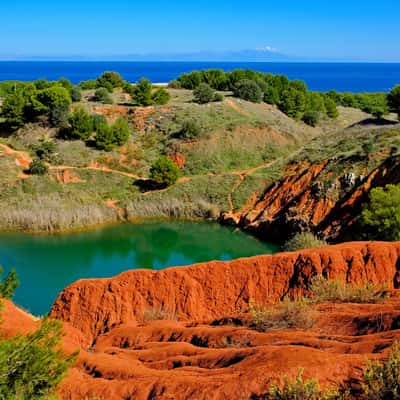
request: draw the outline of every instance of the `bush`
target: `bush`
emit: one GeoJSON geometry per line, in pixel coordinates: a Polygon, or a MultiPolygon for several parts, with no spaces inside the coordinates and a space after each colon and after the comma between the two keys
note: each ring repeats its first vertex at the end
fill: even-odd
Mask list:
{"type": "Polygon", "coordinates": [[[157,105],[164,105],[168,103],[170,101],[171,97],[169,93],[163,88],[158,88],[152,95],[152,102],[157,105]]]}
{"type": "Polygon", "coordinates": [[[136,105],[141,106],[148,106],[153,104],[152,87],[151,83],[148,79],[142,78],[132,89],[132,96],[134,101],[136,105]]]}
{"type": "Polygon", "coordinates": [[[57,321],[44,320],[39,329],[35,332],[25,336],[19,335],[13,338],[0,340],[0,399],[45,399],[54,392],[54,388],[60,383],[65,374],[68,369],[76,359],[77,353],[67,357],[63,355],[62,351],[59,347],[62,334],[61,323],[57,321]]]}
{"type": "Polygon", "coordinates": [[[383,287],[379,287],[368,282],[364,285],[354,285],[338,280],[326,280],[323,276],[317,275],[312,279],[310,289],[310,295],[313,301],[318,303],[329,302],[352,303],[356,303],[360,304],[364,303],[369,304],[377,303],[381,301],[385,298],[385,291],[383,287]]]}
{"type": "Polygon", "coordinates": [[[109,151],[116,145],[115,142],[114,134],[111,127],[106,123],[98,126],[96,132],[95,144],[98,149],[109,151]]]}
{"type": "Polygon", "coordinates": [[[49,114],[52,110],[56,108],[65,108],[70,106],[71,102],[71,98],[69,92],[64,87],[58,86],[54,86],[37,92],[36,99],[38,101],[44,106],[44,110],[49,114]]]}
{"type": "Polygon", "coordinates": [[[177,180],[179,176],[179,169],[169,158],[164,156],[159,158],[152,166],[150,170],[150,176],[152,180],[163,187],[167,187],[173,185],[177,180]]]}
{"type": "Polygon", "coordinates": [[[70,91],[71,100],[74,102],[80,102],[82,99],[82,94],[80,88],[78,86],[74,86],[70,91]]]}
{"type": "Polygon", "coordinates": [[[371,190],[369,202],[363,207],[360,224],[363,230],[362,236],[366,236],[368,239],[377,240],[395,241],[400,240],[400,185],[388,185],[384,188],[375,188],[371,190]]]}
{"type": "Polygon", "coordinates": [[[333,400],[342,398],[337,391],[327,392],[325,393],[320,390],[318,382],[316,379],[312,379],[304,381],[303,378],[303,370],[300,369],[295,381],[290,381],[287,375],[284,379],[284,383],[282,387],[274,385],[270,388],[267,398],[270,400],[333,400]]]}
{"type": "Polygon", "coordinates": [[[391,91],[388,95],[387,98],[388,104],[391,110],[392,111],[398,114],[399,120],[400,118],[400,85],[396,85],[391,91]]]}
{"type": "Polygon", "coordinates": [[[100,128],[101,130],[101,125],[106,124],[107,124],[107,120],[105,116],[103,115],[98,114],[94,114],[93,116],[92,114],[93,131],[98,132],[96,131],[100,128]]]}
{"type": "Polygon", "coordinates": [[[251,317],[250,326],[255,329],[262,332],[277,329],[287,329],[291,328],[304,329],[310,329],[314,324],[314,313],[310,308],[310,301],[303,297],[301,297],[293,301],[288,298],[286,298],[278,304],[264,307],[255,305],[250,301],[250,311],[251,317]]]}
{"type": "Polygon", "coordinates": [[[328,117],[334,119],[338,118],[339,114],[335,101],[330,98],[327,96],[325,96],[324,100],[326,111],[328,117]]]}
{"type": "Polygon", "coordinates": [[[97,81],[95,80],[88,80],[80,82],[78,86],[83,90],[93,90],[97,88],[97,81]]]}
{"type": "Polygon", "coordinates": [[[53,108],[50,112],[50,122],[53,127],[62,128],[67,128],[70,114],[70,111],[69,106],[60,106],[53,108]]]}
{"type": "Polygon", "coordinates": [[[54,142],[47,140],[43,140],[36,146],[34,146],[34,150],[37,157],[43,160],[50,162],[52,159],[56,149],[56,146],[54,142]]]}
{"type": "Polygon", "coordinates": [[[89,139],[92,133],[93,129],[93,122],[92,118],[82,107],[78,107],[71,115],[69,119],[70,127],[67,133],[68,137],[72,139],[76,139],[87,140],[89,139]]]}
{"type": "Polygon", "coordinates": [[[118,118],[115,122],[111,127],[113,135],[115,145],[120,146],[126,143],[129,138],[131,133],[130,128],[127,121],[123,118],[118,118]]]}
{"type": "Polygon", "coordinates": [[[177,80],[173,80],[168,83],[168,87],[172,89],[181,89],[182,87],[179,81],[177,80]]]}
{"type": "Polygon", "coordinates": [[[316,127],[319,122],[320,118],[320,114],[318,111],[310,110],[305,112],[302,118],[303,122],[310,126],[315,127],[316,127]]]}
{"type": "Polygon", "coordinates": [[[216,95],[215,91],[212,87],[205,83],[202,83],[195,89],[193,93],[194,97],[194,102],[198,103],[199,104],[205,104],[211,102],[215,100],[215,95],[216,95]]]}
{"type": "Polygon", "coordinates": [[[202,134],[202,130],[199,124],[195,120],[189,119],[190,120],[185,120],[182,125],[182,127],[178,135],[180,138],[189,139],[194,139],[199,138],[202,134]]]}
{"type": "Polygon", "coordinates": [[[290,117],[296,119],[300,119],[302,116],[306,108],[306,96],[304,91],[298,89],[293,87],[289,87],[289,88],[285,90],[282,94],[281,101],[279,106],[280,110],[290,117]]]}
{"type": "Polygon", "coordinates": [[[32,175],[44,175],[48,172],[48,168],[43,160],[39,158],[34,158],[30,164],[28,169],[28,173],[32,175]]]}
{"type": "Polygon", "coordinates": [[[103,87],[109,89],[111,93],[112,92],[114,88],[118,87],[123,88],[125,84],[125,82],[119,73],[110,71],[105,71],[101,76],[97,78],[96,83],[96,87],[99,88],[103,87]]]}
{"type": "Polygon", "coordinates": [[[374,362],[369,362],[363,371],[363,378],[364,382],[362,385],[363,399],[368,400],[394,400],[399,398],[400,394],[400,352],[399,345],[396,341],[388,358],[384,363],[374,362]]]}
{"type": "Polygon", "coordinates": [[[5,119],[7,126],[10,131],[14,131],[18,129],[24,125],[25,121],[25,110],[26,100],[22,91],[23,90],[18,90],[14,93],[8,94],[4,99],[1,108],[1,112],[0,116],[5,119]]]}
{"type": "Polygon", "coordinates": [[[239,98],[244,100],[249,101],[256,103],[260,103],[263,99],[263,93],[259,86],[258,86],[256,82],[246,79],[245,79],[238,82],[236,86],[234,91],[234,95],[239,98]]]}
{"type": "Polygon", "coordinates": [[[284,250],[289,252],[294,251],[313,248],[317,248],[322,247],[328,244],[324,241],[319,239],[313,234],[309,232],[305,232],[303,233],[299,233],[295,235],[284,244],[284,250]]]}
{"type": "MultiPolygon", "coordinates": [[[[11,299],[13,296],[15,289],[19,287],[20,283],[17,277],[16,271],[12,268],[5,278],[0,281],[0,299],[11,299]]],[[[3,268],[0,264],[0,275],[4,274],[3,273],[3,268]]]]}
{"type": "Polygon", "coordinates": [[[113,102],[108,90],[106,88],[102,87],[101,87],[97,89],[96,90],[93,99],[95,101],[100,102],[104,104],[112,104],[113,102]]]}
{"type": "Polygon", "coordinates": [[[186,89],[193,90],[198,86],[199,86],[202,81],[202,77],[200,72],[198,71],[194,71],[190,73],[189,74],[185,73],[181,75],[178,79],[178,81],[182,88],[186,89]]]}

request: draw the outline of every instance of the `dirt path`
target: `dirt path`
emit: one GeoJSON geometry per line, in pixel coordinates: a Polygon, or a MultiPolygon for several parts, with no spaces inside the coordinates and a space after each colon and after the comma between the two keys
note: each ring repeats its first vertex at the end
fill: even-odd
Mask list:
{"type": "Polygon", "coordinates": [[[5,144],[0,144],[0,149],[4,151],[0,152],[0,155],[4,155],[10,157],[15,157],[15,160],[16,164],[25,168],[29,167],[29,165],[32,161],[32,159],[27,151],[18,151],[13,149],[9,146],[5,144]]]}
{"type": "Polygon", "coordinates": [[[225,98],[224,103],[234,110],[241,114],[245,116],[250,116],[251,114],[241,108],[236,102],[229,98],[225,98]]]}

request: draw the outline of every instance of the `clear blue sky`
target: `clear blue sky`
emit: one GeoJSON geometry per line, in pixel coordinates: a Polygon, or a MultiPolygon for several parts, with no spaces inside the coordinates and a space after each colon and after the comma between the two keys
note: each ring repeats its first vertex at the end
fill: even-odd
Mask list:
{"type": "Polygon", "coordinates": [[[400,0],[337,0],[333,1],[315,0],[210,1],[202,0],[193,1],[129,0],[99,1],[87,0],[36,0],[2,0],[0,6],[0,57],[43,55],[49,56],[72,55],[100,56],[142,53],[214,51],[251,49],[270,46],[285,54],[312,59],[328,58],[335,59],[379,61],[400,61],[400,0]]]}

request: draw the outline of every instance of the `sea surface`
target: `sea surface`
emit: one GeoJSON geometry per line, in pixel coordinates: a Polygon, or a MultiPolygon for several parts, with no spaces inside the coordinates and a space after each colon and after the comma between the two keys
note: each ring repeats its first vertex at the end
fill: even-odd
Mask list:
{"type": "Polygon", "coordinates": [[[311,90],[322,91],[335,90],[345,92],[388,92],[395,84],[400,83],[400,63],[308,63],[286,62],[137,62],[120,62],[106,61],[102,62],[88,61],[83,62],[69,61],[0,61],[0,81],[7,80],[14,80],[29,81],[41,78],[45,78],[49,80],[56,80],[62,77],[66,77],[74,83],[78,83],[83,80],[94,79],[105,71],[118,71],[127,81],[135,82],[144,76],[155,83],[165,83],[177,78],[181,73],[211,68],[220,68],[226,71],[241,68],[286,75],[292,79],[300,79],[305,81],[311,90]]]}
{"type": "Polygon", "coordinates": [[[167,222],[151,222],[139,224],[122,224],[85,232],[53,235],[38,235],[26,233],[0,233],[0,263],[7,273],[10,268],[15,268],[22,285],[15,291],[14,302],[36,315],[44,315],[48,313],[56,297],[65,287],[81,278],[90,278],[111,277],[127,270],[145,268],[158,270],[170,266],[178,266],[213,260],[228,260],[243,257],[278,252],[278,246],[260,241],[254,237],[228,227],[224,227],[216,223],[169,221],[167,222]]]}

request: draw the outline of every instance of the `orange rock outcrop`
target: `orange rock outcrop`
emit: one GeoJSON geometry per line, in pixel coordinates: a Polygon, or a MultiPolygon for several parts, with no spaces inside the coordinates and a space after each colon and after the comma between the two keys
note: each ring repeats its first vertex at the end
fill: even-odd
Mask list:
{"type": "MultiPolygon", "coordinates": [[[[255,257],[225,262],[212,262],[186,267],[172,268],[157,272],[146,270],[128,271],[114,278],[81,280],[66,288],[57,298],[50,315],[64,321],[66,334],[64,345],[66,352],[81,348],[79,360],[58,389],[63,399],[97,398],[114,400],[131,399],[261,399],[272,382],[281,381],[285,375],[295,377],[299,368],[304,368],[305,377],[317,377],[323,389],[343,383],[356,389],[359,383],[360,371],[367,358],[384,358],[395,340],[400,339],[400,243],[381,243],[359,242],[291,253],[255,257]],[[308,330],[290,329],[262,333],[249,328],[246,319],[250,299],[259,304],[273,303],[287,295],[295,295],[306,291],[311,278],[316,273],[354,283],[369,282],[386,285],[392,296],[382,304],[321,304],[314,309],[316,324],[308,330]],[[171,321],[149,321],[148,310],[164,310],[171,321]]],[[[12,320],[13,312],[4,317],[12,320]]]]}

